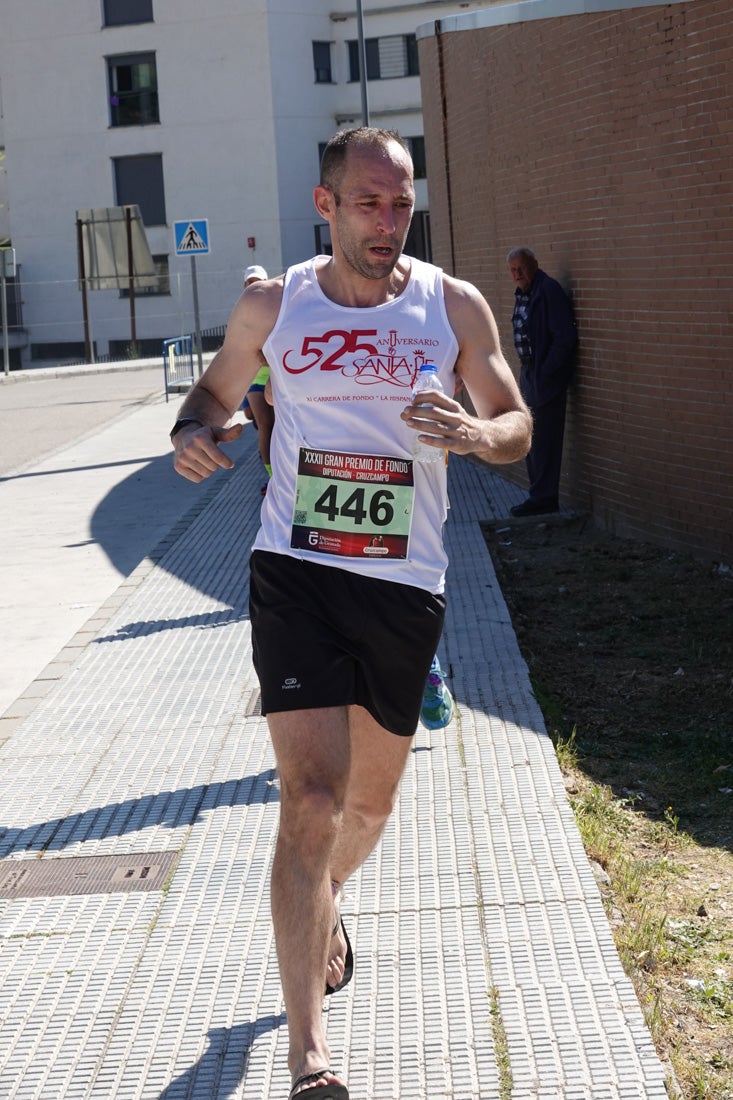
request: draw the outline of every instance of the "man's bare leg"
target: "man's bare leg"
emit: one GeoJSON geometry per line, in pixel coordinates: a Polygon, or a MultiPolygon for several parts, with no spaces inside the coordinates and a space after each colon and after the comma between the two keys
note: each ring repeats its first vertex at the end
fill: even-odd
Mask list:
{"type": "Polygon", "coordinates": [[[267,717],[278,765],[281,794],[280,824],[271,879],[271,901],[279,966],[288,1021],[290,1044],[288,1063],[294,1078],[329,1065],[330,1056],[322,1025],[324,982],[334,917],[330,864],[339,827],[350,762],[350,748],[347,708],[341,707],[271,714],[267,717]]]}
{"type": "MultiPolygon", "coordinates": [[[[362,865],[378,843],[394,807],[401,777],[413,743],[413,737],[398,736],[384,729],[361,706],[350,706],[349,711],[351,761],[341,821],[331,863],[332,882],[340,887],[362,865]]],[[[342,980],[346,958],[346,943],[340,928],[331,940],[327,973],[328,984],[334,987],[342,980]]]]}
{"type": "Polygon", "coordinates": [[[294,1077],[329,1064],[329,1053],[322,1026],[324,974],[331,985],[337,985],[343,975],[345,948],[340,935],[332,937],[334,914],[332,879],[341,883],[362,864],[378,842],[389,816],[413,739],[397,736],[383,729],[360,706],[273,714],[267,717],[280,772],[281,800],[280,827],[272,873],[271,892],[276,941],[290,1036],[289,1066],[294,1077]]]}

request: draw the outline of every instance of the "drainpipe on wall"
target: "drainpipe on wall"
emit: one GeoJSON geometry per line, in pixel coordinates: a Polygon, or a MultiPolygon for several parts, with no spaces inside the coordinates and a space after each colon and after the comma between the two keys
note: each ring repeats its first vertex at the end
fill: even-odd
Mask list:
{"type": "Polygon", "coordinates": [[[362,0],[357,0],[357,18],[360,85],[361,96],[362,126],[367,127],[370,125],[367,84],[367,67],[362,4],[362,0]]]}
{"type": "Polygon", "coordinates": [[[455,276],[456,267],[455,256],[451,179],[449,153],[447,95],[444,66],[442,20],[438,19],[435,23],[435,31],[437,43],[440,88],[444,162],[445,168],[445,178],[447,197],[447,206],[451,264],[451,274],[455,276]]]}

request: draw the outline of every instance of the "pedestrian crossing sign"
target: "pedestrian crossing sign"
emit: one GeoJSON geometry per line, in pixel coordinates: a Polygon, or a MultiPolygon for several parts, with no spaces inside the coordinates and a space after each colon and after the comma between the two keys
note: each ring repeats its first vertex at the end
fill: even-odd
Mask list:
{"type": "Polygon", "coordinates": [[[187,220],[174,222],[176,254],[180,256],[208,254],[210,250],[209,243],[208,219],[200,219],[198,220],[187,220]]]}

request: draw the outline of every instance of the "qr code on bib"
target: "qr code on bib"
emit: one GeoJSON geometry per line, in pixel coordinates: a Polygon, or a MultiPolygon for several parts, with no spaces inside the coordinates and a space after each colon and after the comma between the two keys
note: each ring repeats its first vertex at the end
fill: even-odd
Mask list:
{"type": "Polygon", "coordinates": [[[307,512],[303,510],[294,510],[294,519],[293,521],[295,525],[305,525],[307,521],[307,512]]]}

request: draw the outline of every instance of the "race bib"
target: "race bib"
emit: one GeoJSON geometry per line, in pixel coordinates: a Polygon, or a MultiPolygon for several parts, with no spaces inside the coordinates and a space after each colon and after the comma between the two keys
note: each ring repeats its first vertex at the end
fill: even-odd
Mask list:
{"type": "Polygon", "coordinates": [[[407,558],[414,497],[413,460],[386,456],[367,455],[300,448],[296,493],[290,547],[345,557],[378,560],[407,558]]]}

